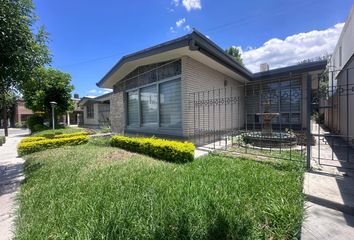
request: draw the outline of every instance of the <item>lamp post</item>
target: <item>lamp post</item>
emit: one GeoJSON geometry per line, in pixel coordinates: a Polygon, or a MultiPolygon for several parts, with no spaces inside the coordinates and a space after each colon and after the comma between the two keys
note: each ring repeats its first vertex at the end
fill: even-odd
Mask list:
{"type": "Polygon", "coordinates": [[[58,104],[54,101],[53,101],[51,102],[50,102],[52,109],[52,128],[54,131],[55,127],[55,115],[54,117],[55,113],[55,109],[54,111],[56,105],[58,104]]]}

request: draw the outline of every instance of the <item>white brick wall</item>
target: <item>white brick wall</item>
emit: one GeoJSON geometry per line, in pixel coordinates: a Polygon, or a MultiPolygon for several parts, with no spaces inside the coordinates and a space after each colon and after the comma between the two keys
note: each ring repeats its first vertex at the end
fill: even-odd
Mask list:
{"type": "Polygon", "coordinates": [[[189,136],[194,134],[194,128],[213,130],[218,130],[233,129],[243,127],[244,119],[243,103],[244,97],[244,88],[242,84],[236,80],[233,79],[189,57],[182,57],[182,102],[182,110],[183,132],[184,136],[189,136]],[[226,90],[226,97],[231,96],[239,98],[239,101],[226,105],[226,112],[225,107],[224,103],[221,106],[217,105],[213,107],[212,104],[204,105],[204,107],[194,108],[194,105],[189,101],[193,101],[194,97],[200,100],[208,100],[224,98],[226,90]],[[219,88],[220,90],[220,97],[219,94],[219,88]]]}

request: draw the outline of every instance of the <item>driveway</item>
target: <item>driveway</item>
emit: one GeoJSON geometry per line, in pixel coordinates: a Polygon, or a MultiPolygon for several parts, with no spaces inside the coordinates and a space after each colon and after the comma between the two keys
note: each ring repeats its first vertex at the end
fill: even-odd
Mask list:
{"type": "MultiPolygon", "coordinates": [[[[6,143],[0,147],[0,239],[11,239],[13,236],[14,226],[13,228],[13,223],[15,216],[16,205],[15,200],[16,194],[18,191],[20,183],[24,179],[23,172],[23,159],[18,157],[16,147],[20,140],[28,134],[28,130],[18,129],[9,129],[9,137],[6,138],[6,143]]],[[[3,129],[0,129],[0,135],[3,135],[3,129]]]]}

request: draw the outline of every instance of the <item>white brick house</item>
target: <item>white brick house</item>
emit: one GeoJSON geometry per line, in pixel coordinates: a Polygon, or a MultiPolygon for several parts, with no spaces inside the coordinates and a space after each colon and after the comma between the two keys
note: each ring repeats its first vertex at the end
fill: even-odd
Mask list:
{"type": "MultiPolygon", "coordinates": [[[[326,62],[322,61],[293,66],[254,74],[232,58],[213,42],[199,32],[194,30],[192,33],[168,42],[125,56],[96,84],[100,87],[113,89],[110,104],[110,115],[112,132],[119,133],[163,135],[181,138],[188,138],[193,137],[195,118],[191,101],[196,100],[203,92],[205,100],[207,94],[211,94],[211,90],[220,97],[228,91],[238,97],[238,102],[231,111],[221,109],[219,113],[226,118],[213,119],[214,129],[219,130],[230,128],[240,129],[245,126],[245,120],[250,119],[255,124],[261,124],[260,120],[256,118],[256,111],[262,108],[262,100],[256,98],[257,94],[255,90],[259,84],[268,87],[280,86],[290,82],[293,90],[298,92],[299,97],[293,112],[281,112],[278,122],[286,126],[287,121],[294,124],[299,128],[305,128],[306,104],[301,98],[302,94],[306,91],[306,81],[310,81],[308,76],[315,75],[325,69],[326,62]],[[258,105],[253,112],[247,111],[251,107],[247,104],[258,105]],[[248,84],[253,87],[249,92],[248,84]],[[214,90],[223,89],[220,93],[214,90]]],[[[198,117],[203,119],[203,127],[207,128],[210,121],[210,113],[205,112],[198,117]]]]}

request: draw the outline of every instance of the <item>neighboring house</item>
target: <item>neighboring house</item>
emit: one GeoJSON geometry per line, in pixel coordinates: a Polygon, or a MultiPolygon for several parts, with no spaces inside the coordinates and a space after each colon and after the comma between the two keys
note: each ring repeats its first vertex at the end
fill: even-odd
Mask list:
{"type": "Polygon", "coordinates": [[[83,127],[97,128],[110,126],[110,103],[111,93],[108,93],[101,96],[95,97],[85,97],[80,100],[79,105],[83,110],[83,121],[81,125],[85,126],[83,127]]]}
{"type": "Polygon", "coordinates": [[[20,123],[18,124],[26,122],[28,117],[32,116],[33,114],[32,110],[26,108],[25,105],[24,101],[22,99],[18,99],[17,101],[16,99],[14,115],[14,120],[13,124],[20,123]]]}
{"type": "Polygon", "coordinates": [[[60,122],[61,122],[66,125],[82,125],[83,123],[83,111],[79,105],[79,103],[81,100],[77,94],[74,94],[74,98],[72,98],[73,104],[74,104],[74,108],[73,111],[69,111],[64,115],[60,117],[60,122]]]}
{"type": "MultiPolygon", "coordinates": [[[[20,99],[19,99],[15,102],[14,106],[9,115],[9,127],[16,127],[16,125],[21,126],[26,126],[26,122],[28,118],[34,114],[33,111],[25,107],[25,105],[24,100],[20,99]]],[[[66,125],[78,125],[83,121],[82,118],[82,110],[79,106],[78,104],[81,99],[80,99],[78,95],[74,94],[74,98],[72,98],[72,99],[74,103],[74,110],[72,111],[67,112],[67,114],[59,117],[59,122],[66,125]]],[[[0,127],[2,127],[2,119],[1,122],[0,127]]]]}
{"type": "Polygon", "coordinates": [[[214,93],[222,101],[224,90],[218,92],[214,89],[225,89],[225,95],[224,99],[226,102],[226,90],[238,96],[238,108],[236,112],[220,109],[219,118],[210,119],[210,114],[205,113],[197,115],[206,122],[214,121],[214,131],[221,131],[230,128],[239,129],[244,128],[246,124],[261,125],[262,120],[257,113],[263,111],[264,99],[260,93],[265,89],[292,96],[292,103],[285,101],[272,102],[272,106],[278,105],[281,111],[279,117],[273,121],[273,125],[279,124],[284,128],[288,125],[301,129],[307,128],[305,118],[308,114],[305,97],[307,81],[311,81],[308,76],[316,76],[325,69],[327,62],[323,61],[314,62],[253,74],[204,35],[195,30],[187,35],[123,57],[96,85],[100,87],[113,89],[110,108],[111,128],[114,133],[143,134],[164,135],[179,138],[192,138],[195,131],[195,111],[190,103],[210,103],[212,97],[207,95],[214,93]],[[224,122],[220,117],[224,115],[236,117],[226,117],[224,122]]]}
{"type": "MultiPolygon", "coordinates": [[[[343,28],[337,44],[328,65],[329,75],[329,98],[321,104],[328,107],[324,109],[324,121],[325,125],[335,132],[345,137],[353,138],[354,134],[354,127],[350,125],[354,122],[354,112],[353,108],[354,104],[354,4],[353,4],[349,15],[343,28]]],[[[351,138],[349,141],[353,141],[351,138]]]]}

